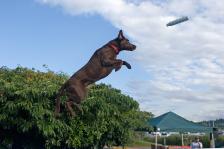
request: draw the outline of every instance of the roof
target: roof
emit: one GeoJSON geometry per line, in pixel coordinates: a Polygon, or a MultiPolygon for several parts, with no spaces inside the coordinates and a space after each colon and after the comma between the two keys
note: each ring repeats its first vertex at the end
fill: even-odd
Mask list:
{"type": "Polygon", "coordinates": [[[168,112],[164,114],[155,118],[149,120],[148,123],[150,125],[157,128],[160,128],[160,131],[171,132],[211,132],[212,130],[212,128],[203,126],[201,125],[188,120],[172,112],[168,112]]]}

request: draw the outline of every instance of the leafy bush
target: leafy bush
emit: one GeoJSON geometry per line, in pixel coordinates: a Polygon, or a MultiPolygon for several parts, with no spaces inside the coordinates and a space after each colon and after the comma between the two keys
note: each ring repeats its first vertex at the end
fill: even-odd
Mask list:
{"type": "Polygon", "coordinates": [[[62,98],[62,116],[57,119],[54,116],[55,97],[59,88],[68,77],[62,73],[58,74],[51,71],[42,72],[20,67],[12,70],[2,66],[0,69],[0,144],[7,147],[12,146],[16,148],[89,148],[96,146],[101,149],[104,144],[117,145],[125,144],[129,141],[134,129],[145,127],[144,125],[147,118],[139,109],[138,103],[128,96],[122,94],[120,90],[115,89],[110,86],[102,84],[98,85],[93,85],[90,87],[88,96],[82,105],[85,114],[80,114],[74,118],[69,117],[64,107],[64,102],[66,98],[62,98]]]}
{"type": "Polygon", "coordinates": [[[224,147],[224,136],[218,136],[216,140],[216,147],[220,147],[218,148],[224,147]]]}

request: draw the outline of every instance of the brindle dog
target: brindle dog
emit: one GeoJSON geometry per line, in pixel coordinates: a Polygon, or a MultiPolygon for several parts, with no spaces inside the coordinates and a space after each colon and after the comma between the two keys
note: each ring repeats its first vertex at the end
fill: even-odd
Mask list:
{"type": "Polygon", "coordinates": [[[69,112],[72,116],[75,116],[76,114],[73,110],[72,106],[76,106],[81,112],[83,110],[82,109],[80,105],[81,101],[84,100],[87,92],[87,86],[109,75],[112,71],[114,68],[116,72],[117,71],[124,65],[129,69],[131,69],[131,65],[125,61],[119,60],[121,59],[116,59],[116,58],[120,51],[124,50],[131,51],[135,50],[136,46],[130,43],[128,39],[124,37],[122,30],[120,30],[117,38],[113,40],[112,40],[105,45],[99,49],[95,51],[95,52],[86,65],[84,66],[74,74],[72,75],[70,79],[65,82],[65,83],[60,89],[56,99],[56,107],[55,112],[56,116],[58,116],[60,111],[60,96],[65,95],[69,98],[66,102],[66,106],[69,112]]]}

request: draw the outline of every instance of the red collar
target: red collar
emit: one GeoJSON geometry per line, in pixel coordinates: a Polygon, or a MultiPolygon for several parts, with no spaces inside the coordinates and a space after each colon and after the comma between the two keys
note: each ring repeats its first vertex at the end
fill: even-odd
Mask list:
{"type": "Polygon", "coordinates": [[[116,54],[119,54],[120,50],[119,49],[116,45],[112,44],[108,44],[110,45],[108,46],[114,49],[116,54]]]}

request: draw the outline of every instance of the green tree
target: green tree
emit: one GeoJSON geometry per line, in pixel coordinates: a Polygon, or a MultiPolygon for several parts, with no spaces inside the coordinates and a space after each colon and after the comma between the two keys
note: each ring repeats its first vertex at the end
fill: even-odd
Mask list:
{"type": "Polygon", "coordinates": [[[121,91],[104,84],[96,85],[92,85],[89,89],[89,93],[87,98],[82,104],[84,113],[74,118],[69,117],[64,106],[65,97],[62,98],[62,116],[57,119],[54,116],[55,97],[59,88],[67,78],[69,77],[62,73],[57,74],[49,70],[46,72],[42,72],[30,69],[19,67],[15,69],[9,69],[3,66],[0,70],[0,144],[7,147],[7,146],[11,145],[15,148],[69,148],[90,148],[94,147],[101,148],[106,144],[113,145],[123,145],[127,143],[136,129],[145,127],[145,122],[148,117],[146,113],[140,111],[138,103],[130,97],[121,93],[121,91]]]}

